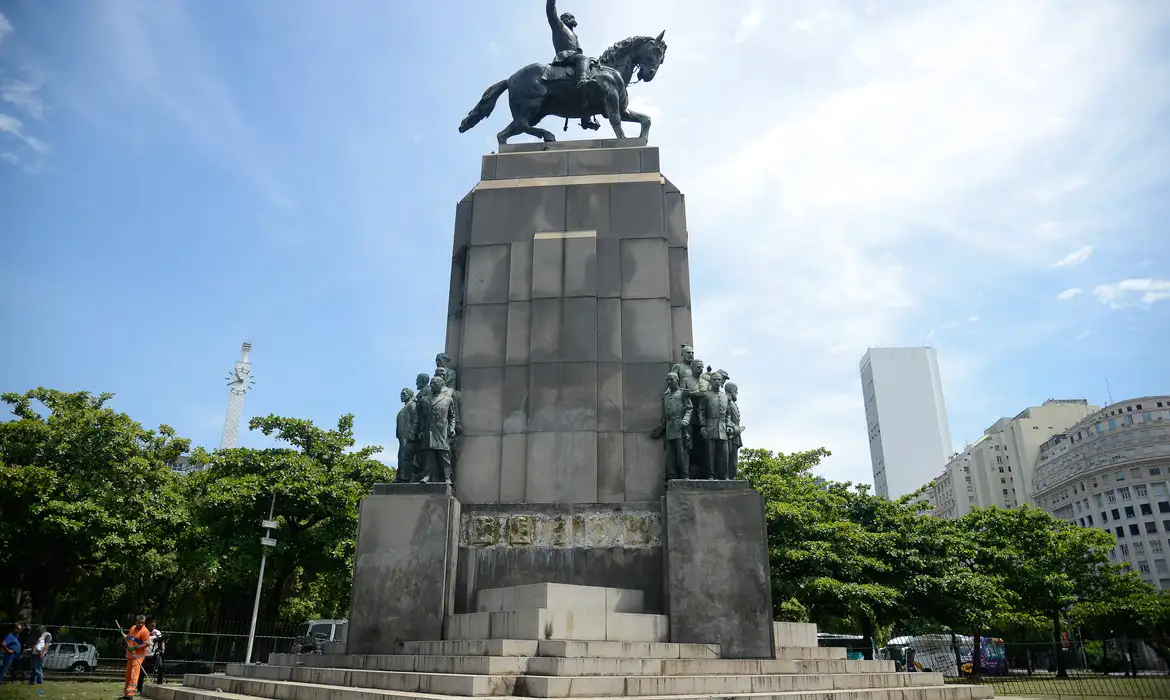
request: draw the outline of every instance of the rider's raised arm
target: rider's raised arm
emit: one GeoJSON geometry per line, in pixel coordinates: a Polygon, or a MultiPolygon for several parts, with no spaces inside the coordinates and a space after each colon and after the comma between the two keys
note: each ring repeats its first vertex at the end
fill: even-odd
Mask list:
{"type": "Polygon", "coordinates": [[[556,0],[546,0],[546,15],[551,28],[555,31],[562,29],[562,23],[557,13],[556,0]]]}

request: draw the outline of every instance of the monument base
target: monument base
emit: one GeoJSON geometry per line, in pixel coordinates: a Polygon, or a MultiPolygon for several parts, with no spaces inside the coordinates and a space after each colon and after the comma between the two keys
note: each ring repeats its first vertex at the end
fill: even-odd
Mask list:
{"type": "Polygon", "coordinates": [[[773,658],[775,650],[770,574],[763,498],[743,481],[672,480],[668,482],[665,499],[665,555],[667,607],[672,643],[718,643],[725,659],[773,658]]]}
{"type": "Polygon", "coordinates": [[[444,618],[453,611],[454,589],[460,506],[448,484],[394,483],[375,485],[372,495],[363,500],[360,509],[346,650],[349,654],[389,654],[403,640],[438,640],[442,638],[444,618]]]}
{"type": "Polygon", "coordinates": [[[617,504],[591,503],[563,504],[463,504],[461,511],[462,524],[459,539],[455,613],[473,613],[478,591],[534,584],[560,584],[641,590],[645,609],[649,613],[665,612],[662,594],[663,568],[660,501],[630,502],[617,504]]]}

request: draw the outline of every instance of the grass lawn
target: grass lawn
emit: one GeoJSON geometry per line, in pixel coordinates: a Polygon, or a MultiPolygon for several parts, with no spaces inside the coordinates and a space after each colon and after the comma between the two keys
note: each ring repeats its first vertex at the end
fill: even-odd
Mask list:
{"type": "Polygon", "coordinates": [[[1080,678],[1058,679],[1053,677],[1028,679],[1014,678],[1009,680],[987,679],[998,696],[1020,696],[1054,698],[1170,698],[1170,678],[1154,676],[1127,678],[1120,676],[1093,676],[1080,678]]]}
{"type": "Polygon", "coordinates": [[[0,700],[115,700],[123,695],[123,681],[80,682],[74,681],[50,681],[43,685],[33,686],[23,683],[7,682],[0,687],[0,700]],[[37,690],[43,690],[43,694],[38,694],[37,690]]]}

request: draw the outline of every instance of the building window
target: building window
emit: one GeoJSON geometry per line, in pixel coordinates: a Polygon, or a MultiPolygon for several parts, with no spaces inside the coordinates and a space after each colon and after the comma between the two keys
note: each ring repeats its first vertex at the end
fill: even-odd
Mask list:
{"type": "Polygon", "coordinates": [[[1170,501],[1160,501],[1158,504],[1159,512],[1166,513],[1170,513],[1170,501]]]}
{"type": "Polygon", "coordinates": [[[1106,512],[1102,511],[1104,512],[1101,512],[1101,516],[1102,522],[1109,522],[1106,512]]]}
{"type": "Polygon", "coordinates": [[[1131,493],[1129,487],[1123,487],[1118,490],[1121,500],[1131,500],[1131,493]]]}
{"type": "Polygon", "coordinates": [[[1141,513],[1144,515],[1152,515],[1152,508],[1151,504],[1145,503],[1140,505],[1141,513]]]}
{"type": "Polygon", "coordinates": [[[1149,467],[1149,476],[1157,476],[1161,474],[1161,467],[1149,467]]]}
{"type": "Polygon", "coordinates": [[[1086,523],[1084,518],[1080,518],[1079,520],[1079,524],[1081,527],[1085,527],[1086,523]]]}
{"type": "Polygon", "coordinates": [[[1166,560],[1162,559],[1156,559],[1155,562],[1155,568],[1159,573],[1163,573],[1167,572],[1167,564],[1166,560]]]}
{"type": "Polygon", "coordinates": [[[1150,569],[1149,565],[1147,561],[1139,561],[1138,564],[1139,571],[1142,573],[1149,573],[1150,569]]]}
{"type": "Polygon", "coordinates": [[[1115,536],[1119,538],[1125,538],[1125,531],[1123,527],[1117,526],[1119,527],[1115,527],[1115,536]]]}
{"type": "Polygon", "coordinates": [[[1155,553],[1159,553],[1163,551],[1163,546],[1161,540],[1150,540],[1150,547],[1151,551],[1155,553]]]}
{"type": "Polygon", "coordinates": [[[1139,541],[1139,542],[1134,543],[1133,547],[1135,555],[1141,556],[1145,554],[1144,543],[1139,541]]]}
{"type": "Polygon", "coordinates": [[[1006,484],[1006,479],[1005,477],[1001,477],[1001,484],[1006,484]]]}
{"type": "Polygon", "coordinates": [[[1110,430],[1116,429],[1117,427],[1117,422],[1115,418],[1109,418],[1108,423],[1110,430]]]}
{"type": "Polygon", "coordinates": [[[1113,503],[1117,501],[1116,492],[1113,490],[1109,490],[1106,494],[1108,502],[1113,503]]]}
{"type": "Polygon", "coordinates": [[[1140,527],[1136,524],[1129,524],[1129,533],[1134,536],[1140,535],[1140,527]]]}
{"type": "Polygon", "coordinates": [[[1098,507],[1099,507],[1103,506],[1103,502],[1104,502],[1101,494],[1096,494],[1095,499],[1098,507]]]}
{"type": "Polygon", "coordinates": [[[1003,489],[1003,494],[1005,497],[1009,494],[1008,493],[1007,489],[1003,489]]]}
{"type": "Polygon", "coordinates": [[[1125,479],[1124,472],[1118,471],[1115,476],[1117,482],[1118,481],[1124,481],[1125,479]]]}
{"type": "Polygon", "coordinates": [[[1148,494],[1146,485],[1143,484],[1135,486],[1135,492],[1138,497],[1146,497],[1148,494]]]}
{"type": "Polygon", "coordinates": [[[1144,522],[1145,529],[1147,534],[1157,534],[1158,531],[1156,523],[1152,521],[1144,522]]]}
{"type": "Polygon", "coordinates": [[[1114,548],[1109,551],[1110,559],[1115,561],[1117,556],[1116,548],[1114,548]]]}
{"type": "Polygon", "coordinates": [[[1159,482],[1154,485],[1154,491],[1155,495],[1161,496],[1166,494],[1166,488],[1164,482],[1159,482]]]}
{"type": "Polygon", "coordinates": [[[1114,520],[1118,520],[1121,519],[1120,513],[1118,509],[1112,509],[1111,512],[1112,516],[1114,520]]]}
{"type": "Polygon", "coordinates": [[[1170,532],[1170,520],[1164,520],[1163,523],[1163,530],[1166,532],[1170,532]]]}
{"type": "Polygon", "coordinates": [[[1121,554],[1124,556],[1129,556],[1129,549],[1127,544],[1121,544],[1120,547],[1121,554]]]}
{"type": "Polygon", "coordinates": [[[1124,509],[1127,518],[1131,518],[1135,517],[1135,511],[1133,506],[1126,506],[1124,509]]]}

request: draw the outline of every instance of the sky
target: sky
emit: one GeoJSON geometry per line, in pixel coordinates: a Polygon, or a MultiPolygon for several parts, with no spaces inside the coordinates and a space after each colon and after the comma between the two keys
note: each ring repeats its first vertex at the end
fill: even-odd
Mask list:
{"type": "MultiPolygon", "coordinates": [[[[999,418],[1051,398],[1116,399],[1170,392],[1170,2],[790,1],[561,1],[578,19],[583,46],[593,56],[625,36],[665,34],[670,49],[656,80],[631,87],[632,108],[650,114],[664,174],[686,194],[697,354],[740,383],[746,446],[791,451],[824,446],[834,453],[819,469],[828,478],[872,483],[858,364],[868,346],[929,344],[937,348],[953,441],[958,449],[999,418]]],[[[228,399],[225,377],[250,337],[255,381],[244,415],[288,414],[328,425],[352,411],[358,444],[381,444],[392,463],[398,394],[443,346],[454,204],[472,188],[506,118],[500,111],[466,135],[455,128],[488,85],[553,52],[540,2],[457,0],[439,3],[273,0],[230,3],[163,0],[0,0],[0,391],[41,387],[115,393],[112,404],[151,428],[164,423],[208,449],[217,446],[228,399]]],[[[242,446],[267,446],[269,438],[243,432],[242,446]]]]}

